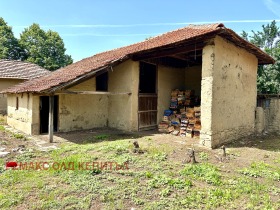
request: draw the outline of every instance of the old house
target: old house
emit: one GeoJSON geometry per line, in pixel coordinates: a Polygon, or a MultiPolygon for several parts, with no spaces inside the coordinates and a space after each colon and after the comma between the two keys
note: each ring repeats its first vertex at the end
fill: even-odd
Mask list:
{"type": "Polygon", "coordinates": [[[29,134],[36,134],[55,131],[68,131],[107,126],[124,130],[131,131],[153,128],[160,122],[164,110],[168,109],[170,101],[170,93],[174,88],[185,89],[193,89],[201,98],[201,122],[202,126],[200,140],[201,144],[211,147],[215,147],[220,144],[253,133],[254,129],[257,88],[256,90],[257,66],[271,63],[275,61],[260,49],[243,39],[233,31],[222,24],[209,24],[205,25],[191,25],[135,44],[105,52],[84,59],[52,73],[26,82],[4,91],[8,94],[8,124],[29,134]]]}
{"type": "MultiPolygon", "coordinates": [[[[14,85],[18,84],[27,80],[36,78],[44,75],[48,73],[49,73],[49,71],[35,64],[30,63],[21,61],[10,60],[0,59],[0,91],[8,88],[14,85]]],[[[7,111],[7,99],[6,94],[0,94],[0,113],[5,114],[7,111]]]]}

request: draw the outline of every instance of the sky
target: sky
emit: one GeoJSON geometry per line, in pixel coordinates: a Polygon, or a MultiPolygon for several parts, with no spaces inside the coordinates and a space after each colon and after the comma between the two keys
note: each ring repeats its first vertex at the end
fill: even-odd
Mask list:
{"type": "Polygon", "coordinates": [[[226,27],[232,29],[239,34],[244,30],[247,32],[261,30],[261,25],[270,23],[273,19],[277,21],[277,25],[280,26],[280,0],[171,0],[77,0],[0,0],[0,16],[11,26],[16,37],[19,38],[22,31],[33,23],[37,23],[45,30],[52,30],[58,32],[64,41],[68,54],[76,61],[89,57],[97,53],[132,44],[166,32],[187,26],[189,24],[195,24],[214,23],[219,22],[224,23],[226,27]]]}

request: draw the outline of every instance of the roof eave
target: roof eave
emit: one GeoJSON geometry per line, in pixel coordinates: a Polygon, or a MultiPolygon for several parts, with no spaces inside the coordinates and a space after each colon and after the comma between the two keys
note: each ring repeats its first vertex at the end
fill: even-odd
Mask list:
{"type": "Polygon", "coordinates": [[[235,44],[237,46],[244,49],[253,54],[257,57],[258,61],[258,65],[261,65],[274,64],[275,62],[274,58],[269,55],[265,52],[253,44],[247,41],[230,29],[224,28],[220,28],[218,33],[217,34],[229,40],[235,44]]]}
{"type": "MultiPolygon", "coordinates": [[[[97,73],[103,70],[109,69],[130,58],[131,57],[127,55],[119,59],[111,61],[107,64],[99,68],[95,69],[91,69],[88,73],[84,74],[65,83],[60,84],[49,88],[44,90],[36,91],[32,91],[32,93],[43,94],[54,94],[59,91],[65,89],[69,88],[78,84],[84,81],[84,79],[88,79],[95,76],[97,73]]],[[[21,91],[17,93],[27,92],[31,93],[28,91],[21,91]]]]}

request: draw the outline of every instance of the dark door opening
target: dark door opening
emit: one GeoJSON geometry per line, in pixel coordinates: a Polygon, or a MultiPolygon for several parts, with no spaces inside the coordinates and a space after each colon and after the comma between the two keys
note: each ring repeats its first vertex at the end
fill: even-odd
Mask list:
{"type": "Polygon", "coordinates": [[[138,128],[139,130],[143,130],[154,129],[157,125],[157,69],[156,65],[151,64],[142,62],[140,62],[140,72],[139,83],[138,114],[138,128]]]}
{"type": "Polygon", "coordinates": [[[156,81],[157,74],[157,70],[156,65],[151,64],[142,62],[140,62],[140,76],[139,89],[139,93],[156,93],[156,85],[157,79],[156,81]]]}
{"type": "MultiPolygon", "coordinates": [[[[40,96],[40,133],[48,133],[49,115],[49,96],[40,96]]],[[[58,129],[58,96],[54,96],[54,113],[53,120],[54,124],[53,126],[55,133],[58,129]]]]}

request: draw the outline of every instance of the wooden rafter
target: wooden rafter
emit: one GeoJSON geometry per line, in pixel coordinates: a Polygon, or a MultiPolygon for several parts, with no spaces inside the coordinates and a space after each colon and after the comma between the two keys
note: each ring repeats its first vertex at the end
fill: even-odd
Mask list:
{"type": "Polygon", "coordinates": [[[179,54],[191,52],[197,50],[202,50],[205,45],[205,43],[204,42],[200,42],[195,44],[194,43],[186,45],[183,45],[166,49],[166,48],[159,49],[155,51],[141,53],[139,54],[135,54],[133,57],[132,55],[132,59],[136,61],[148,59],[154,58],[158,58],[167,56],[179,54]]]}
{"type": "Polygon", "coordinates": [[[187,57],[180,54],[173,54],[175,55],[171,55],[169,56],[183,61],[188,61],[189,59],[187,57]]]}

